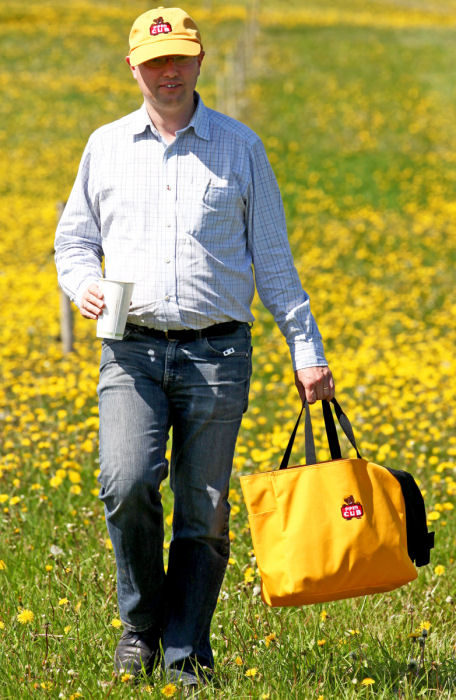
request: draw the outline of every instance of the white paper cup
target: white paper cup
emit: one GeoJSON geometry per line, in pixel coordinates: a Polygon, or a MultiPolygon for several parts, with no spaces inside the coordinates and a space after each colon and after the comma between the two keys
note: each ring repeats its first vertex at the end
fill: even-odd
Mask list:
{"type": "Polygon", "coordinates": [[[124,333],[132,295],[134,283],[110,280],[103,278],[98,281],[98,285],[103,293],[105,305],[102,314],[98,317],[96,334],[98,338],[122,339],[124,333]]]}

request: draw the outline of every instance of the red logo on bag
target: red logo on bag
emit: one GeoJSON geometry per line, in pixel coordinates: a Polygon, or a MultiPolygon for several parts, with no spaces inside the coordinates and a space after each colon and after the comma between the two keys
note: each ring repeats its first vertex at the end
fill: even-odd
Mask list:
{"type": "Polygon", "coordinates": [[[163,20],[163,17],[158,17],[160,18],[155,19],[153,24],[150,27],[150,34],[154,36],[159,34],[163,34],[170,33],[172,30],[170,23],[163,20]]]}
{"type": "Polygon", "coordinates": [[[360,519],[364,514],[363,507],[360,502],[356,502],[352,495],[344,499],[345,503],[341,508],[342,517],[347,520],[354,518],[360,519]]]}

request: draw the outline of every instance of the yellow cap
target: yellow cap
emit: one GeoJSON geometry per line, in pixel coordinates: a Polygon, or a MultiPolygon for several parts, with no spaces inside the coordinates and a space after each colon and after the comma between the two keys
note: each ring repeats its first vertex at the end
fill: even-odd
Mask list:
{"type": "Polygon", "coordinates": [[[196,56],[200,54],[202,47],[200,34],[197,26],[193,19],[185,12],[179,8],[159,8],[142,13],[134,22],[129,37],[130,50],[129,57],[131,66],[135,66],[148,60],[166,55],[185,55],[196,56]]]}

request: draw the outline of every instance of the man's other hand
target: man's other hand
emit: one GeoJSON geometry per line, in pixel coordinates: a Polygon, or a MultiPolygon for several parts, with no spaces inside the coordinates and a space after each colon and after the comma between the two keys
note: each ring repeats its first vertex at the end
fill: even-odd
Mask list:
{"type": "Polygon", "coordinates": [[[335,383],[331,371],[328,366],[317,366],[296,370],[295,373],[295,383],[302,401],[307,400],[309,404],[313,404],[318,400],[331,400],[335,395],[335,383]]]}
{"type": "Polygon", "coordinates": [[[80,307],[80,314],[86,318],[97,320],[102,312],[105,305],[104,301],[104,297],[102,292],[96,283],[92,283],[84,293],[82,296],[80,307]]]}

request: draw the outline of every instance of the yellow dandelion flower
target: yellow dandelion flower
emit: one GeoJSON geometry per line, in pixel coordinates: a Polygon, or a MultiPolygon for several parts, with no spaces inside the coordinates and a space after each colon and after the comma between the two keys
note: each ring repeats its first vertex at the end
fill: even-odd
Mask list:
{"type": "Polygon", "coordinates": [[[105,541],[105,548],[112,551],[113,547],[111,540],[108,538],[106,538],[105,541]]]}
{"type": "Polygon", "coordinates": [[[64,627],[64,632],[66,635],[70,632],[71,628],[71,627],[72,626],[68,625],[64,627]]]}
{"type": "Polygon", "coordinates": [[[20,624],[27,624],[31,623],[34,619],[34,614],[31,610],[27,609],[22,609],[18,612],[17,617],[17,619],[20,624]]]}
{"type": "Polygon", "coordinates": [[[240,656],[237,656],[234,661],[236,665],[241,666],[242,666],[244,662],[240,656]]]}
{"type": "Polygon", "coordinates": [[[320,614],[320,619],[323,623],[325,621],[328,615],[328,614],[326,610],[322,610],[320,614]]]}
{"type": "Polygon", "coordinates": [[[0,494],[0,504],[7,502],[9,500],[9,496],[8,495],[3,493],[4,494],[0,494]]]}
{"type": "Polygon", "coordinates": [[[246,571],[244,573],[244,583],[251,583],[254,579],[254,577],[255,573],[253,568],[251,567],[247,567],[246,571]]]}
{"type": "Polygon", "coordinates": [[[326,639],[320,639],[318,640],[317,641],[317,645],[320,646],[324,646],[326,643],[326,639]]]}
{"type": "Polygon", "coordinates": [[[129,673],[126,673],[122,675],[120,680],[121,680],[122,683],[127,683],[134,678],[134,675],[129,673]]]}
{"type": "Polygon", "coordinates": [[[5,628],[5,624],[4,622],[0,620],[0,629],[4,629],[5,628]]]}
{"type": "Polygon", "coordinates": [[[248,677],[255,677],[258,673],[258,668],[254,667],[253,667],[246,670],[245,675],[248,677]]]}
{"type": "Polygon", "coordinates": [[[7,567],[5,562],[3,561],[5,560],[0,559],[0,570],[6,570],[7,567]]]}
{"type": "Polygon", "coordinates": [[[95,447],[94,443],[90,439],[86,439],[81,445],[81,449],[85,452],[90,453],[94,451],[95,447]]]}
{"type": "Polygon", "coordinates": [[[276,635],[275,633],[271,633],[265,637],[265,646],[268,648],[271,642],[272,641],[276,639],[276,635]]]}
{"type": "Polygon", "coordinates": [[[430,522],[438,520],[441,516],[439,512],[435,510],[429,513],[427,517],[430,522]]]}
{"type": "Polygon", "coordinates": [[[122,624],[121,620],[117,618],[113,618],[110,623],[112,627],[116,628],[120,628],[122,625],[122,624]]]}
{"type": "Polygon", "coordinates": [[[370,686],[374,684],[375,682],[375,680],[371,678],[367,677],[369,678],[365,678],[361,681],[361,685],[366,686],[370,686]]]}
{"type": "Polygon", "coordinates": [[[425,630],[429,631],[431,627],[431,622],[429,621],[422,621],[420,624],[420,630],[427,629],[425,630]]]}
{"type": "Polygon", "coordinates": [[[82,490],[81,486],[78,485],[78,484],[74,484],[69,488],[71,494],[77,495],[81,494],[82,490]]]}
{"type": "Polygon", "coordinates": [[[434,571],[435,575],[440,576],[444,574],[445,572],[445,566],[441,565],[437,565],[434,569],[434,571]]]}
{"type": "Polygon", "coordinates": [[[48,573],[49,572],[53,570],[53,566],[49,564],[48,563],[45,567],[45,569],[48,573]]]}
{"type": "Polygon", "coordinates": [[[69,602],[68,598],[60,598],[58,604],[60,606],[64,606],[68,604],[69,602]]]}
{"type": "Polygon", "coordinates": [[[162,688],[161,692],[164,696],[168,698],[172,697],[176,694],[177,690],[177,686],[173,683],[169,683],[162,688]]]}

